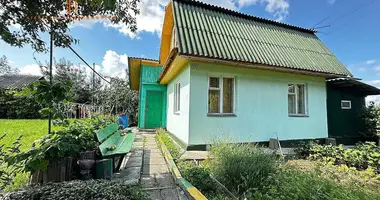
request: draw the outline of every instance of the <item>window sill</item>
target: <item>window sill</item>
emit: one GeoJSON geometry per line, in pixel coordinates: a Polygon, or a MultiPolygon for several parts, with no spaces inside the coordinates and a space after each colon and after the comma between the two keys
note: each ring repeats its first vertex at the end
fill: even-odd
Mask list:
{"type": "Polygon", "coordinates": [[[207,113],[207,116],[212,117],[237,117],[236,114],[230,113],[207,113]]]}
{"type": "Polygon", "coordinates": [[[178,111],[173,113],[176,115],[180,115],[180,112],[178,111]]]}
{"type": "Polygon", "coordinates": [[[289,114],[289,117],[309,117],[309,115],[305,114],[289,114]]]}

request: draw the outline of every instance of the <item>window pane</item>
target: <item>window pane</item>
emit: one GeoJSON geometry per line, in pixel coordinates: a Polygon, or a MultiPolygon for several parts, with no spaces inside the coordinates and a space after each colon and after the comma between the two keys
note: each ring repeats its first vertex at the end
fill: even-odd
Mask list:
{"type": "Polygon", "coordinates": [[[178,83],[177,86],[177,111],[181,110],[180,109],[180,83],[178,83]]]}
{"type": "Polygon", "coordinates": [[[233,101],[234,79],[232,78],[223,78],[223,113],[233,113],[233,101]]]}
{"type": "Polygon", "coordinates": [[[220,107],[220,91],[218,90],[209,90],[209,94],[208,111],[210,113],[219,113],[220,107]]]}
{"type": "Polygon", "coordinates": [[[295,95],[293,95],[289,94],[288,97],[288,113],[291,114],[296,114],[296,106],[295,104],[296,100],[295,95]]]}
{"type": "Polygon", "coordinates": [[[295,89],[294,85],[290,84],[288,86],[288,93],[295,93],[295,89]]]}
{"type": "Polygon", "coordinates": [[[219,88],[219,78],[214,77],[210,77],[209,79],[209,83],[210,87],[217,88],[219,88]]]}
{"type": "Polygon", "coordinates": [[[297,96],[298,94],[298,103],[297,101],[298,109],[298,114],[305,114],[305,86],[303,85],[297,85],[298,92],[297,96]]]}

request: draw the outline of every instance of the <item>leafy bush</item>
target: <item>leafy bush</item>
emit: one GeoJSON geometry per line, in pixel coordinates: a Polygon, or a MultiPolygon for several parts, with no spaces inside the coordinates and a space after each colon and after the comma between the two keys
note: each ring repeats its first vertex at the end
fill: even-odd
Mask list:
{"type": "MultiPolygon", "coordinates": [[[[15,180],[17,174],[21,171],[22,167],[22,166],[18,164],[12,165],[5,165],[5,164],[11,156],[20,152],[20,145],[21,147],[20,141],[22,137],[23,136],[19,136],[16,140],[17,141],[13,142],[12,147],[7,147],[3,144],[0,145],[0,192],[1,192],[7,187],[14,184],[14,180],[15,180]]],[[[0,136],[0,142],[4,139],[6,135],[5,134],[0,136]]]]}
{"type": "Polygon", "coordinates": [[[363,123],[361,127],[360,134],[366,137],[371,138],[378,138],[380,135],[380,107],[376,106],[374,102],[370,102],[370,103],[368,107],[364,107],[360,114],[360,117],[363,123]]]}
{"type": "Polygon", "coordinates": [[[217,187],[216,186],[214,182],[210,177],[210,173],[209,169],[200,167],[193,162],[191,161],[181,161],[178,163],[178,167],[180,171],[182,176],[193,185],[203,193],[215,193],[217,187]]]}
{"type": "Polygon", "coordinates": [[[42,118],[42,117],[39,112],[39,111],[42,107],[37,103],[33,96],[13,96],[16,92],[16,90],[8,89],[0,89],[0,118],[5,119],[35,119],[42,118]]]}
{"type": "Polygon", "coordinates": [[[299,144],[298,144],[296,148],[294,148],[294,152],[298,158],[300,158],[304,159],[308,157],[312,152],[311,150],[313,146],[315,146],[317,143],[311,140],[307,141],[303,141],[299,144]]]}
{"type": "Polygon", "coordinates": [[[267,193],[263,193],[259,191],[248,194],[248,199],[257,199],[258,196],[261,199],[280,199],[284,200],[303,199],[307,200],[308,199],[312,200],[316,199],[320,200],[341,199],[361,199],[374,200],[380,198],[380,194],[367,191],[360,187],[356,187],[355,185],[349,185],[345,186],[337,184],[333,180],[321,177],[320,175],[314,172],[304,172],[298,171],[291,169],[283,169],[277,176],[275,182],[267,193]]]}
{"type": "Polygon", "coordinates": [[[268,190],[273,180],[271,177],[276,175],[278,171],[279,161],[279,157],[273,153],[267,153],[261,148],[255,145],[247,144],[231,144],[224,142],[217,142],[212,145],[211,152],[213,157],[209,164],[211,171],[219,181],[227,187],[233,193],[241,196],[254,191],[260,191],[264,192],[268,190]]]}
{"type": "Polygon", "coordinates": [[[27,151],[18,153],[7,161],[9,165],[18,164],[22,164],[24,167],[24,171],[29,172],[33,172],[39,169],[45,169],[51,161],[58,161],[66,157],[72,157],[77,158],[80,152],[88,150],[93,150],[97,148],[98,144],[94,132],[98,129],[106,125],[111,122],[108,118],[98,117],[93,119],[79,120],[65,120],[58,123],[61,127],[59,130],[51,132],[52,133],[43,136],[34,142],[31,149],[27,151]]]}
{"type": "Polygon", "coordinates": [[[122,200],[126,199],[135,200],[147,200],[149,199],[146,194],[142,191],[140,187],[136,186],[127,185],[122,182],[101,180],[91,180],[89,181],[76,181],[56,183],[50,183],[39,186],[37,185],[24,188],[24,190],[18,192],[14,192],[6,196],[3,200],[18,200],[41,199],[96,199],[101,200],[105,199],[122,200]]]}
{"type": "Polygon", "coordinates": [[[380,148],[373,142],[365,142],[367,143],[362,143],[355,146],[355,148],[347,149],[343,149],[342,145],[337,146],[329,145],[314,145],[310,150],[311,154],[310,154],[309,158],[313,160],[317,160],[325,162],[336,165],[341,165],[343,164],[349,167],[353,167],[359,170],[365,170],[370,167],[374,169],[376,173],[380,173],[380,148]]]}
{"type": "Polygon", "coordinates": [[[156,133],[156,139],[160,138],[164,144],[165,144],[172,156],[174,161],[177,161],[179,159],[180,155],[180,149],[177,144],[175,144],[167,132],[163,129],[158,129],[156,133]]]}

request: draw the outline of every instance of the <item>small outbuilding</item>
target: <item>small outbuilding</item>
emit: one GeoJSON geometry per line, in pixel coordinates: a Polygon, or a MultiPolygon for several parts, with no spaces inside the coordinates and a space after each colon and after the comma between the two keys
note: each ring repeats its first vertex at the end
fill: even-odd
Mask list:
{"type": "Polygon", "coordinates": [[[335,138],[338,144],[354,144],[359,141],[365,141],[369,139],[364,137],[359,133],[363,128],[363,124],[361,120],[361,114],[366,103],[364,98],[370,95],[380,95],[380,89],[362,82],[357,79],[351,78],[335,78],[326,80],[327,92],[327,106],[328,132],[329,138],[335,138]]]}

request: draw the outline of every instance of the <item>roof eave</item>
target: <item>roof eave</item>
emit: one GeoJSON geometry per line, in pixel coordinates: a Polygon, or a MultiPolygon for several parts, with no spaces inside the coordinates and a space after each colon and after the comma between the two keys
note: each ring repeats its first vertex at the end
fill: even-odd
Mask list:
{"type": "Polygon", "coordinates": [[[309,70],[293,69],[288,67],[278,66],[273,66],[265,64],[255,63],[244,62],[228,60],[216,58],[211,58],[207,57],[190,55],[182,54],[178,53],[181,57],[195,61],[206,62],[220,63],[221,64],[230,65],[239,67],[256,68],[256,69],[271,70],[281,72],[287,72],[300,74],[304,74],[318,76],[322,76],[328,78],[346,77],[351,76],[348,74],[341,74],[322,72],[313,71],[309,70]]]}

